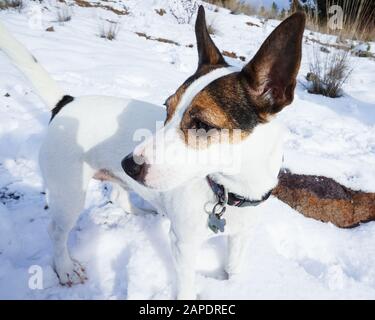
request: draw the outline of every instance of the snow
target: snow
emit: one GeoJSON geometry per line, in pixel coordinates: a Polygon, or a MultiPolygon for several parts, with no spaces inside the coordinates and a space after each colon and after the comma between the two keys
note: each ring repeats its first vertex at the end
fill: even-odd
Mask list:
{"type": "Polygon", "coordinates": [[[371,50],[371,46],[367,43],[360,43],[356,45],[352,50],[352,51],[357,53],[362,52],[366,52],[371,50]]]}
{"type": "MultiPolygon", "coordinates": [[[[0,242],[0,298],[38,299],[171,299],[174,293],[173,268],[168,241],[169,220],[165,217],[156,215],[129,215],[116,205],[109,203],[110,185],[92,181],[85,210],[71,236],[69,244],[74,257],[85,265],[89,279],[85,284],[68,288],[59,286],[57,278],[51,267],[52,248],[47,231],[50,218],[45,206],[42,181],[38,166],[38,150],[48,125],[50,114],[24,77],[11,65],[6,57],[0,53],[0,242]],[[43,290],[29,289],[29,280],[34,270],[31,266],[40,266],[43,271],[43,290]]],[[[109,10],[74,6],[72,20],[63,24],[56,22],[56,9],[51,5],[29,4],[21,11],[0,11],[0,18],[9,29],[33,54],[66,92],[72,95],[102,94],[124,97],[128,96],[160,104],[195,70],[197,61],[196,49],[185,46],[195,43],[193,24],[179,24],[170,13],[160,16],[153,9],[168,8],[168,0],[129,1],[125,2],[130,11],[129,15],[119,17],[109,10]],[[109,41],[98,37],[100,21],[107,18],[121,21],[117,40],[109,41]],[[155,38],[160,37],[179,42],[181,46],[148,40],[134,33],[143,32],[155,38]],[[34,13],[42,10],[42,25],[29,25],[31,7],[34,13]],[[43,31],[53,25],[55,32],[43,31]]],[[[225,256],[226,239],[222,236],[209,240],[201,250],[197,284],[201,299],[266,298],[375,299],[375,223],[371,222],[354,229],[342,229],[304,217],[272,196],[264,205],[257,225],[249,231],[250,247],[247,253],[245,272],[229,280],[224,279],[223,267],[225,256]]],[[[344,97],[333,99],[309,94],[303,85],[309,62],[308,57],[313,45],[305,42],[303,59],[294,102],[281,113],[280,118],[289,131],[285,147],[285,166],[297,173],[320,174],[330,177],[351,188],[375,192],[375,61],[365,58],[352,57],[353,73],[344,88],[344,97]]],[[[221,50],[233,51],[249,60],[279,21],[270,20],[265,24],[255,17],[231,14],[222,8],[218,13],[207,9],[207,20],[212,21],[218,33],[212,37],[221,50]],[[262,27],[245,25],[249,20],[262,27]]],[[[227,58],[232,65],[241,66],[243,61],[227,58]]]]}

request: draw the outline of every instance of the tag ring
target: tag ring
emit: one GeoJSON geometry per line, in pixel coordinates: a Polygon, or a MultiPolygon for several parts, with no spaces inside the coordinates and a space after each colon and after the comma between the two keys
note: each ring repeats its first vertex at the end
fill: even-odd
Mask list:
{"type": "Polygon", "coordinates": [[[224,213],[226,209],[226,208],[225,204],[219,202],[217,203],[216,203],[212,210],[212,213],[219,217],[221,217],[224,213]]]}

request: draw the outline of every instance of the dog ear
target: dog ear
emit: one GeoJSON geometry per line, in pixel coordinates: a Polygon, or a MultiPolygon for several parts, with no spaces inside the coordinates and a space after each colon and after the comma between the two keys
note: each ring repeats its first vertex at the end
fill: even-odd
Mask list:
{"type": "Polygon", "coordinates": [[[205,65],[215,65],[220,64],[227,65],[223,57],[218,49],[215,45],[210,36],[207,29],[205,17],[205,12],[204,7],[200,4],[198,11],[195,27],[195,31],[197,43],[198,52],[199,60],[198,65],[198,69],[205,65]]]}
{"type": "Polygon", "coordinates": [[[278,112],[285,106],[289,104],[293,101],[294,91],[296,84],[296,79],[300,64],[302,52],[302,41],[306,18],[304,12],[297,12],[282,22],[269,36],[264,42],[252,60],[242,69],[241,74],[245,78],[248,85],[249,93],[255,101],[260,113],[274,113],[278,112]]]}

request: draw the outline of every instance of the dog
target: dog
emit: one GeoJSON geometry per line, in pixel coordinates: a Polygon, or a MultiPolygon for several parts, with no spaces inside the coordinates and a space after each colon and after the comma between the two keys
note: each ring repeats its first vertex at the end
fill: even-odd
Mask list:
{"type": "Polygon", "coordinates": [[[247,244],[247,235],[270,192],[277,183],[277,178],[282,162],[282,128],[275,118],[282,109],[293,101],[296,79],[301,60],[305,15],[298,11],[285,20],[269,35],[251,61],[240,70],[230,67],[207,32],[204,7],[199,6],[195,27],[198,53],[198,66],[196,72],[183,83],[166,101],[166,112],[159,106],[137,100],[102,96],[73,97],[64,93],[50,77],[33,56],[0,25],[0,47],[29,79],[40,96],[51,110],[51,119],[46,136],[40,150],[40,166],[46,188],[52,221],[49,232],[54,245],[54,268],[62,285],[72,285],[86,280],[84,267],[70,257],[67,245],[68,236],[83,209],[88,182],[93,178],[114,183],[112,195],[126,210],[136,210],[129,201],[128,190],[134,191],[151,204],[157,212],[166,214],[171,222],[170,233],[171,247],[176,269],[176,295],[178,299],[193,299],[197,297],[194,283],[196,257],[200,244],[210,235],[223,231],[228,235],[228,256],[225,270],[230,278],[241,272],[242,260],[247,244]],[[137,129],[146,128],[151,130],[157,121],[164,121],[164,126],[153,131],[151,136],[139,143],[133,138],[137,129]],[[197,156],[212,160],[188,165],[184,158],[197,156]],[[227,139],[222,141],[220,133],[226,131],[227,139]],[[155,155],[162,155],[162,161],[155,161],[155,155]],[[209,143],[196,144],[204,140],[209,143]]]}

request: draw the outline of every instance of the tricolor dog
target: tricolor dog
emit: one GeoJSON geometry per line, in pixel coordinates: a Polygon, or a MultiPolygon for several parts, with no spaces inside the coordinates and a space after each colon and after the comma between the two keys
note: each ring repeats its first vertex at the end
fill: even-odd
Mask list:
{"type": "Polygon", "coordinates": [[[109,180],[115,184],[113,195],[127,211],[130,206],[126,190],[133,190],[146,200],[160,213],[165,213],[171,221],[170,234],[172,252],[176,268],[177,298],[196,298],[195,281],[195,262],[199,246],[212,234],[223,230],[228,236],[228,255],[226,270],[229,276],[240,273],[241,259],[245,250],[247,234],[270,191],[276,184],[282,161],[282,148],[281,129],[274,119],[277,113],[292,102],[301,58],[301,48],[305,22],[304,13],[295,13],[280,24],[265,41],[251,61],[238,71],[229,66],[208,34],[202,5],[198,12],[195,28],[198,52],[198,69],[166,101],[166,119],[163,108],[142,101],[103,96],[72,97],[63,93],[31,54],[0,25],[0,47],[29,79],[52,113],[48,131],[40,151],[40,165],[47,192],[52,221],[50,231],[54,247],[54,267],[62,284],[69,286],[86,280],[84,269],[79,263],[71,258],[67,246],[67,238],[84,206],[89,179],[109,180]],[[148,138],[137,144],[134,138],[139,129],[154,129],[156,121],[164,121],[164,125],[148,138]]]}

